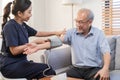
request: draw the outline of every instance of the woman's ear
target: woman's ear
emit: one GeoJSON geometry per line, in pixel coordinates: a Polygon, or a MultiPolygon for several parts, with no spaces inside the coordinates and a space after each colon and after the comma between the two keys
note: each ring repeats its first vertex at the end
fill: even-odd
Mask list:
{"type": "Polygon", "coordinates": [[[18,10],[17,15],[21,17],[23,14],[20,10],[19,12],[18,10]]]}

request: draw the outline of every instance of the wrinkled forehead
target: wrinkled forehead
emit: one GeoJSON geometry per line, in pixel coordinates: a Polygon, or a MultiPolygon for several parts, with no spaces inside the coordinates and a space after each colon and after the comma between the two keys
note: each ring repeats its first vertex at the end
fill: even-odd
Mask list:
{"type": "Polygon", "coordinates": [[[88,20],[89,11],[87,10],[79,10],[77,14],[77,15],[76,19],[79,20],[88,20]]]}

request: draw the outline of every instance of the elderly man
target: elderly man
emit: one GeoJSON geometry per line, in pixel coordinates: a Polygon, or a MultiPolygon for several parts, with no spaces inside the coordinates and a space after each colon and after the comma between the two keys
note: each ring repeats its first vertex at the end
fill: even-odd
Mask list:
{"type": "Polygon", "coordinates": [[[94,20],[94,15],[92,11],[88,9],[80,9],[77,14],[77,16],[75,20],[76,22],[76,28],[68,30],[65,35],[66,36],[63,36],[62,40],[65,44],[69,44],[71,47],[73,51],[72,52],[72,62],[73,66],[69,71],[68,69],[67,74],[69,77],[73,77],[88,80],[109,80],[109,74],[110,56],[110,50],[109,45],[105,37],[104,33],[100,30],[92,26],[93,18],[94,20]]]}

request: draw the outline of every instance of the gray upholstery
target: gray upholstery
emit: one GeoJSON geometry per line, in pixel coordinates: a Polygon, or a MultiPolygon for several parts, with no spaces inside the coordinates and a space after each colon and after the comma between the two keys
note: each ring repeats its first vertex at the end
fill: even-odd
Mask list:
{"type": "Polygon", "coordinates": [[[44,55],[43,53],[44,62],[46,63],[49,63],[52,67],[55,71],[56,70],[57,73],[59,73],[63,72],[69,68],[69,65],[70,67],[72,63],[71,62],[71,54],[70,47],[65,47],[67,48],[56,49],[46,50],[44,55]]]}
{"type": "Polygon", "coordinates": [[[110,72],[110,80],[120,80],[120,70],[114,70],[110,72]]]}
{"type": "Polygon", "coordinates": [[[116,46],[116,50],[115,61],[115,69],[120,70],[120,37],[117,37],[116,42],[117,42],[116,46]]]}
{"type": "Polygon", "coordinates": [[[110,66],[110,70],[114,70],[115,68],[115,54],[116,50],[115,52],[116,48],[116,37],[112,36],[108,36],[107,39],[111,50],[110,55],[111,53],[111,61],[110,66]]]}
{"type": "MultiPolygon", "coordinates": [[[[48,61],[45,61],[47,58],[48,60],[50,65],[52,65],[52,66],[56,71],[60,71],[57,73],[61,72],[65,72],[68,68],[69,70],[70,65],[72,65],[71,60],[71,51],[70,47],[65,48],[67,47],[63,48],[57,49],[52,49],[51,51],[49,50],[45,51],[44,58],[45,59],[44,61],[47,62],[48,61]]],[[[120,36],[108,36],[107,39],[110,46],[111,51],[110,55],[111,53],[111,57],[110,72],[110,80],[120,80],[120,36]]]]}
{"type": "Polygon", "coordinates": [[[107,37],[108,42],[110,46],[111,52],[111,58],[110,71],[111,69],[110,76],[110,80],[120,80],[120,36],[111,36],[107,37]]]}

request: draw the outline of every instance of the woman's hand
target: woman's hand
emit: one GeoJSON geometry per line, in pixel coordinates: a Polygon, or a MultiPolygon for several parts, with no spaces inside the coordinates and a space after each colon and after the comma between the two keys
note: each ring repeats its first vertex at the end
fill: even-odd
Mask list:
{"type": "Polygon", "coordinates": [[[30,43],[26,44],[27,46],[27,48],[25,48],[23,54],[30,54],[34,53],[38,51],[37,46],[37,44],[35,43],[30,43]]]}
{"type": "Polygon", "coordinates": [[[61,31],[56,32],[56,35],[59,36],[64,35],[66,33],[66,29],[65,28],[61,31]]]}

